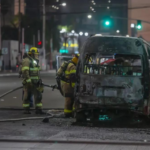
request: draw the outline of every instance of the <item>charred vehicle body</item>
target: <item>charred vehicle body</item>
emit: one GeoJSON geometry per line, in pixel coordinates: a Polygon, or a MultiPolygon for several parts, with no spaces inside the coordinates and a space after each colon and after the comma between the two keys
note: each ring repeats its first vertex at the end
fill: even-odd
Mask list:
{"type": "Polygon", "coordinates": [[[149,84],[150,79],[149,70],[150,48],[149,44],[143,40],[138,38],[133,38],[109,36],[98,36],[94,36],[89,38],[82,48],[82,52],[77,68],[77,79],[75,91],[75,109],[76,107],[75,116],[77,121],[108,120],[112,119],[117,116],[116,113],[117,111],[118,117],[124,115],[128,112],[132,112],[144,115],[149,116],[150,112],[149,107],[150,100],[149,93],[150,89],[149,84]]]}

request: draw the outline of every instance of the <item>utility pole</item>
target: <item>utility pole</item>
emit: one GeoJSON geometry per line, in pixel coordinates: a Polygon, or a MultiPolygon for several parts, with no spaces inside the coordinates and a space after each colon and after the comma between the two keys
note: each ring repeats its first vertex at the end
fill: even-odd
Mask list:
{"type": "MultiPolygon", "coordinates": [[[[1,24],[2,19],[1,18],[2,18],[1,11],[1,0],[0,0],[0,50],[2,55],[2,41],[1,34],[1,30],[2,22],[1,24]]],[[[2,69],[2,57],[0,57],[0,72],[2,69]]]]}
{"type": "Polygon", "coordinates": [[[18,50],[20,57],[21,55],[20,45],[21,37],[21,22],[20,9],[20,0],[18,0],[19,4],[19,20],[18,33],[18,50]]]}
{"type": "Polygon", "coordinates": [[[40,30],[38,30],[38,42],[41,40],[40,35],[40,30]]]}
{"type": "Polygon", "coordinates": [[[24,28],[22,28],[22,59],[24,54],[25,49],[24,40],[24,28]]]}
{"type": "Polygon", "coordinates": [[[45,35],[46,25],[45,21],[46,23],[46,18],[45,14],[46,16],[45,5],[45,0],[43,0],[43,40],[42,44],[43,56],[43,62],[46,66],[45,62],[46,64],[45,57],[45,35]]]}
{"type": "Polygon", "coordinates": [[[35,46],[35,35],[33,35],[33,46],[35,46]]]}
{"type": "Polygon", "coordinates": [[[1,24],[2,19],[1,18],[2,18],[1,11],[1,0],[0,0],[0,50],[2,50],[2,46],[1,35],[1,28],[2,22],[1,24]]]}
{"type": "Polygon", "coordinates": [[[53,47],[52,42],[53,44],[52,39],[52,38],[51,36],[50,43],[50,69],[53,69],[52,61],[52,57],[53,47]]]}

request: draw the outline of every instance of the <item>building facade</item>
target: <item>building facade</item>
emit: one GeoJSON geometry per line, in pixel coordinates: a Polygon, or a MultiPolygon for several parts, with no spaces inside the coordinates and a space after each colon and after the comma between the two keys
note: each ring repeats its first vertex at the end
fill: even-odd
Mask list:
{"type": "MultiPolygon", "coordinates": [[[[131,18],[139,20],[143,20],[149,22],[150,22],[150,17],[149,18],[150,10],[150,0],[129,0],[128,5],[128,18],[131,18]]],[[[141,36],[147,41],[150,42],[150,23],[149,24],[147,23],[142,22],[142,29],[137,31],[137,35],[138,37],[141,36]]],[[[135,20],[128,20],[128,32],[131,36],[131,25],[132,23],[137,24],[137,21],[135,20]]]]}

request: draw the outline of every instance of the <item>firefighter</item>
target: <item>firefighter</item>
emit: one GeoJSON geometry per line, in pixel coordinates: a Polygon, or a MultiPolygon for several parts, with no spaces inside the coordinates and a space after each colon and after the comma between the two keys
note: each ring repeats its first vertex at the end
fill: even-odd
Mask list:
{"type": "MultiPolygon", "coordinates": [[[[34,106],[33,101],[33,95],[30,95],[29,98],[30,103],[30,107],[33,107],[34,106]]],[[[22,61],[19,65],[19,77],[23,76],[22,75],[22,69],[21,71],[22,67],[22,61]]],[[[24,59],[28,57],[26,52],[23,56],[23,60],[24,59]]],[[[23,101],[24,92],[23,90],[22,93],[22,99],[23,101]]]]}
{"type": "Polygon", "coordinates": [[[65,81],[63,80],[61,80],[61,87],[63,94],[63,95],[65,98],[65,102],[64,113],[65,117],[72,117],[73,113],[73,108],[74,98],[74,94],[73,96],[74,92],[75,83],[76,77],[75,79],[76,70],[76,66],[78,62],[79,56],[79,54],[76,54],[74,58],[73,56],[73,58],[69,63],[66,70],[65,71],[65,79],[66,77],[65,81]]]}
{"type": "Polygon", "coordinates": [[[39,63],[39,58],[38,60],[39,54],[38,49],[35,47],[33,47],[29,50],[28,55],[24,60],[23,58],[22,67],[23,82],[24,90],[23,103],[23,107],[25,111],[23,112],[26,114],[30,114],[30,106],[29,97],[33,94],[34,96],[36,112],[36,114],[43,114],[42,108],[42,104],[41,99],[42,101],[42,96],[43,88],[42,81],[39,76],[39,72],[40,68],[39,63]]]}

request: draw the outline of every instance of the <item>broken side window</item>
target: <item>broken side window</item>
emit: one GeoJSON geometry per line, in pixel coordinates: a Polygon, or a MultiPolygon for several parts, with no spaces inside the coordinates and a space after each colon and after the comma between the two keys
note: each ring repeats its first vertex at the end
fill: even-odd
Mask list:
{"type": "Polygon", "coordinates": [[[100,55],[93,54],[86,56],[86,60],[84,64],[84,73],[87,74],[107,75],[113,75],[130,76],[141,76],[142,74],[142,61],[140,56],[136,55],[125,55],[121,54],[107,55],[100,55]]]}

